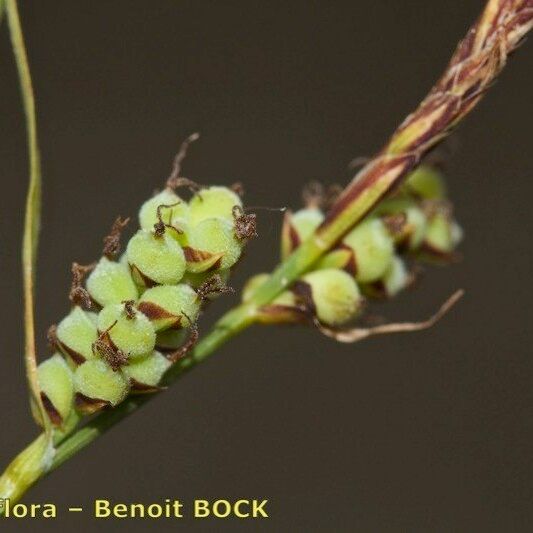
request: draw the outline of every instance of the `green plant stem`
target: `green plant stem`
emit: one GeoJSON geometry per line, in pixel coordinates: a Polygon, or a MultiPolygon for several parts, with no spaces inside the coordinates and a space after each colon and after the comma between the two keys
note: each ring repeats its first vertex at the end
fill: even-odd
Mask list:
{"type": "MultiPolygon", "coordinates": [[[[170,385],[228,340],[254,322],[257,308],[270,302],[308,269],[387,194],[420,160],[424,154],[447,135],[456,124],[466,116],[480,99],[505,64],[506,58],[532,26],[531,0],[489,0],[483,14],[460,44],[443,76],[416,110],[406,118],[377,156],[363,168],[341,195],[316,233],[279,266],[265,283],[257,289],[249,304],[239,306],[225,314],[215,325],[212,331],[202,339],[190,357],[176,364],[166,375],[166,384],[170,385]]],[[[104,412],[59,444],[50,469],[56,468],[120,421],[146,403],[151,398],[131,396],[115,409],[104,412]]],[[[19,496],[30,486],[21,479],[19,496]]]]}
{"type": "Polygon", "coordinates": [[[37,376],[37,371],[34,318],[34,293],[35,271],[40,223],[41,199],[41,174],[40,155],[37,134],[37,126],[34,94],[25,45],[16,0],[5,0],[5,4],[13,51],[19,77],[19,81],[26,121],[29,158],[29,183],[26,201],[22,250],[24,309],[25,341],[25,361],[27,381],[33,400],[38,407],[43,424],[51,438],[51,427],[42,404],[37,376]]]}

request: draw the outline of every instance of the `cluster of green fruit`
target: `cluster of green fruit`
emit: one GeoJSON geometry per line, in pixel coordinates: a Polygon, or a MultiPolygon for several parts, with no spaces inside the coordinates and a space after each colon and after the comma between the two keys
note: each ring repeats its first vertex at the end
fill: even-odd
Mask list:
{"type": "Polygon", "coordinates": [[[110,235],[105,239],[104,255],[92,269],[83,287],[79,266],[73,266],[74,280],[70,298],[74,304],[70,312],[58,325],[51,328],[50,340],[57,352],[38,366],[38,376],[43,403],[50,418],[59,431],[69,431],[78,421],[80,415],[92,413],[106,406],[116,406],[131,392],[148,392],[157,390],[164,373],[178,359],[186,355],[203,302],[226,290],[225,282],[233,265],[238,261],[247,238],[255,233],[255,215],[245,215],[239,195],[230,188],[213,186],[197,190],[188,203],[179,197],[173,188],[168,187],[143,204],[139,213],[140,228],[130,239],[123,255],[118,258],[120,231],[125,223],[118,218],[110,235]]]}
{"type": "MultiPolygon", "coordinates": [[[[449,261],[454,255],[454,249],[462,238],[462,230],[453,217],[442,174],[435,168],[428,166],[421,166],[410,174],[401,190],[381,204],[351,231],[304,276],[264,309],[259,319],[265,323],[306,321],[312,319],[325,326],[336,327],[342,326],[355,319],[361,312],[365,298],[391,298],[410,285],[414,276],[406,262],[406,256],[435,261],[449,261]]],[[[282,232],[282,259],[288,255],[304,241],[311,236],[324,220],[325,215],[316,203],[294,213],[287,213],[282,232]]],[[[259,274],[249,280],[243,291],[243,301],[248,303],[257,287],[265,281],[267,274],[259,274]]]]}

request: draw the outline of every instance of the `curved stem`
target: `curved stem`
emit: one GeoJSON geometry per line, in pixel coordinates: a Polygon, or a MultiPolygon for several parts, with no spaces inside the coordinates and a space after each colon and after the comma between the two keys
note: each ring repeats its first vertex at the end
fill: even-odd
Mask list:
{"type": "Polygon", "coordinates": [[[51,436],[51,427],[42,404],[37,376],[34,316],[34,293],[35,271],[40,223],[41,199],[41,176],[40,155],[37,136],[37,127],[34,96],[30,71],[16,0],[5,0],[5,4],[13,51],[18,72],[24,110],[26,119],[29,160],[29,183],[26,202],[22,250],[24,309],[25,341],[25,362],[27,379],[31,394],[40,414],[41,421],[45,425],[48,435],[51,436]]]}

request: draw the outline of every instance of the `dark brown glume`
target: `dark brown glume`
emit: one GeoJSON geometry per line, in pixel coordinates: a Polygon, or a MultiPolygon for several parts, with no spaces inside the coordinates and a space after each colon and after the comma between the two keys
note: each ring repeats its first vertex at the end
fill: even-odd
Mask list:
{"type": "Polygon", "coordinates": [[[173,363],[177,362],[187,356],[190,351],[194,346],[197,342],[199,337],[199,331],[196,323],[192,323],[187,315],[185,315],[189,321],[190,325],[190,333],[189,337],[185,343],[177,350],[173,352],[166,355],[167,359],[173,363]]]}
{"type": "Polygon", "coordinates": [[[200,299],[203,300],[207,299],[209,295],[227,293],[233,293],[235,292],[233,288],[225,284],[219,274],[216,274],[209,278],[196,289],[196,291],[200,299]]]}
{"type": "MultiPolygon", "coordinates": [[[[164,235],[166,228],[170,228],[174,230],[179,234],[183,234],[183,231],[169,223],[165,223],[163,220],[162,209],[170,209],[175,206],[181,203],[180,201],[173,204],[162,204],[157,207],[156,214],[158,221],[154,225],[154,237],[161,237],[164,235]]],[[[172,212],[170,210],[169,221],[172,219],[172,212]]]]}
{"type": "Polygon", "coordinates": [[[92,414],[104,408],[110,406],[110,402],[96,398],[90,398],[78,392],[77,392],[75,396],[74,402],[77,410],[82,412],[87,415],[92,414]]]}
{"type": "Polygon", "coordinates": [[[69,294],[69,299],[74,305],[78,305],[86,309],[91,309],[93,304],[90,296],[87,290],[81,285],[86,274],[94,269],[96,265],[96,262],[85,266],[74,262],[71,267],[72,279],[71,288],[69,294]]]}
{"type": "Polygon", "coordinates": [[[167,187],[168,187],[174,190],[180,187],[187,187],[194,192],[200,188],[197,184],[186,178],[180,177],[182,163],[186,157],[190,145],[199,138],[199,133],[193,133],[182,143],[179,150],[174,159],[172,171],[167,181],[167,187]]]}
{"type": "Polygon", "coordinates": [[[313,299],[312,288],[310,284],[304,281],[298,280],[292,285],[291,290],[296,297],[298,305],[304,311],[308,313],[312,316],[316,316],[316,307],[313,299]]]}
{"type": "Polygon", "coordinates": [[[120,217],[117,217],[112,226],[110,232],[103,240],[104,244],[103,251],[103,255],[112,260],[119,254],[121,249],[120,240],[122,232],[129,222],[130,218],[129,217],[124,219],[120,217]]]}
{"type": "Polygon", "coordinates": [[[240,206],[236,205],[232,208],[232,212],[234,219],[234,225],[235,233],[238,239],[241,240],[257,237],[256,214],[251,213],[247,215],[240,206]]]}
{"type": "Polygon", "coordinates": [[[53,425],[58,426],[62,424],[63,420],[61,415],[47,395],[41,391],[40,394],[41,400],[44,408],[47,413],[49,418],[53,425]]]}

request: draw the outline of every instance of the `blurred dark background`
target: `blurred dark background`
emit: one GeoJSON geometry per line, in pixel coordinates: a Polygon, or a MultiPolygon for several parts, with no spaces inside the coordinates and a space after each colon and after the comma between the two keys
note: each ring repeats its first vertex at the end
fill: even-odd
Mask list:
{"type": "MultiPolygon", "coordinates": [[[[351,346],[338,345],[305,328],[254,329],[235,339],[179,383],[39,484],[26,499],[32,502],[55,501],[63,511],[58,521],[9,522],[9,531],[57,530],[58,525],[83,531],[151,530],[428,532],[529,531],[533,517],[531,316],[533,247],[531,241],[532,186],[531,119],[533,108],[532,43],[525,43],[488,96],[456,135],[448,167],[449,182],[458,217],[466,231],[463,262],[444,269],[429,269],[418,288],[380,309],[390,318],[426,318],[455,288],[464,287],[468,295],[437,327],[422,333],[384,337],[351,346]],[[89,517],[90,502],[98,496],[122,502],[150,502],[165,498],[269,498],[269,521],[203,521],[97,522],[89,517]],[[64,516],[67,505],[85,505],[85,515],[64,516]]],[[[245,183],[249,205],[298,206],[302,186],[311,179],[348,182],[350,159],[373,153],[431,86],[483,4],[482,0],[418,1],[180,1],[42,2],[35,0],[20,2],[37,97],[45,188],[38,284],[38,334],[41,354],[46,355],[45,330],[67,312],[70,261],[89,262],[100,254],[101,239],[117,214],[135,215],[137,207],[165,178],[180,140],[197,129],[203,134],[186,161],[185,174],[203,183],[245,183]]],[[[0,180],[0,293],[2,300],[1,400],[2,404],[0,459],[2,466],[36,434],[27,407],[22,357],[22,318],[19,250],[27,176],[25,134],[16,77],[4,20],[0,38],[0,180]]],[[[249,274],[270,269],[277,259],[280,214],[260,212],[260,239],[253,242],[232,283],[238,287],[249,274]]],[[[202,330],[233,301],[230,296],[217,301],[202,322],[202,330]]]]}

